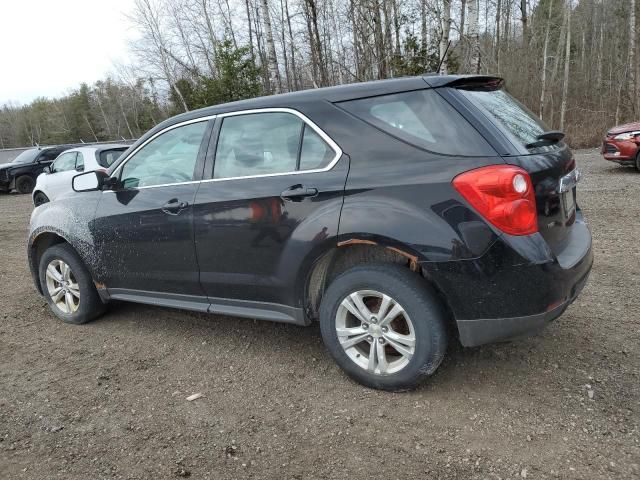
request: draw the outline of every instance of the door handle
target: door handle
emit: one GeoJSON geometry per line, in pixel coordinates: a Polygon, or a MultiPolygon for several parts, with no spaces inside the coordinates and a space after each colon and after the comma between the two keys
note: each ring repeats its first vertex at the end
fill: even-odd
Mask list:
{"type": "Polygon", "coordinates": [[[183,210],[189,206],[188,202],[180,201],[175,198],[170,200],[162,207],[162,211],[167,214],[172,215],[177,215],[183,210]]]}
{"type": "Polygon", "coordinates": [[[281,196],[284,200],[297,201],[301,200],[303,198],[317,196],[318,192],[317,188],[302,186],[304,185],[294,185],[281,193],[281,196]]]}

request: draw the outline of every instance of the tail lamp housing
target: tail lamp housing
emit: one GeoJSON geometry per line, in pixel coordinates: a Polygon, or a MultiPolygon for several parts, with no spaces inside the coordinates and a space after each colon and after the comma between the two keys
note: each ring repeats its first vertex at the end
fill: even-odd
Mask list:
{"type": "Polygon", "coordinates": [[[535,194],[529,174],[521,168],[510,165],[493,165],[464,172],[455,177],[453,181],[454,187],[484,219],[503,232],[512,235],[528,235],[538,232],[538,225],[535,194]]]}

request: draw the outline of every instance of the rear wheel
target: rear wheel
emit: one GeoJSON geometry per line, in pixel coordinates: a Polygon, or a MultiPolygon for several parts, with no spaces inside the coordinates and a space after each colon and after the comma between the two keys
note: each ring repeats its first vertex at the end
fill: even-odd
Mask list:
{"type": "Polygon", "coordinates": [[[420,380],[434,373],[443,359],[447,347],[446,315],[434,292],[424,279],[404,267],[396,265],[372,265],[353,268],[339,276],[328,288],[321,302],[320,319],[323,339],[331,354],[341,368],[353,379],[369,387],[387,390],[403,390],[414,388],[420,380]]]}
{"type": "Polygon", "coordinates": [[[34,199],[33,197],[34,204],[36,207],[41,205],[50,201],[48,197],[42,192],[39,191],[34,194],[34,199]]]}
{"type": "Polygon", "coordinates": [[[640,172],[640,152],[638,152],[638,153],[636,156],[634,165],[635,165],[636,170],[640,172]]]}
{"type": "Polygon", "coordinates": [[[53,313],[65,322],[75,324],[83,324],[101,315],[105,310],[105,306],[100,299],[94,285],[90,274],[73,248],[68,244],[58,244],[47,249],[40,260],[39,277],[42,291],[53,313]]]}
{"type": "Polygon", "coordinates": [[[22,176],[17,178],[15,182],[15,186],[17,191],[22,194],[26,194],[31,193],[35,185],[33,178],[27,175],[22,176]]]}

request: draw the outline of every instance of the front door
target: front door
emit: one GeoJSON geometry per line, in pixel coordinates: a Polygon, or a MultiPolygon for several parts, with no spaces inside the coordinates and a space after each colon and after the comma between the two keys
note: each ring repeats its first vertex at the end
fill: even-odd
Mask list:
{"type": "Polygon", "coordinates": [[[97,251],[104,269],[100,276],[111,294],[130,295],[148,295],[159,292],[176,296],[203,297],[198,277],[198,270],[193,239],[193,204],[202,170],[206,146],[211,129],[208,120],[170,127],[133,152],[112,174],[119,179],[118,186],[112,190],[103,191],[92,229],[98,242],[97,251]]]}
{"type": "Polygon", "coordinates": [[[201,282],[212,303],[225,299],[275,303],[299,308],[296,295],[299,269],[315,248],[319,250],[336,238],[343,193],[348,170],[348,159],[333,142],[308,121],[292,111],[264,111],[259,113],[238,113],[218,119],[218,135],[215,156],[213,171],[205,172],[211,178],[202,182],[196,196],[194,215],[196,247],[201,274],[201,282]]]}

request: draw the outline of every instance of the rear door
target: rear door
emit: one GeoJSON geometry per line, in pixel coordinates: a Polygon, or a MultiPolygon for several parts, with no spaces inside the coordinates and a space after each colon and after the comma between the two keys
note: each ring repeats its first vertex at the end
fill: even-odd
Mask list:
{"type": "Polygon", "coordinates": [[[119,185],[112,190],[104,190],[92,226],[96,241],[96,254],[100,256],[99,264],[103,265],[106,286],[112,295],[146,295],[150,292],[178,295],[179,301],[204,301],[198,278],[198,270],[193,239],[193,204],[201,173],[211,125],[207,119],[171,126],[157,134],[131,154],[111,175],[119,178],[119,185]]]}
{"type": "Polygon", "coordinates": [[[296,112],[282,109],[266,109],[258,112],[236,113],[219,117],[217,142],[209,149],[212,154],[204,174],[211,178],[202,182],[195,201],[195,236],[201,283],[212,304],[221,298],[274,303],[298,307],[295,293],[299,287],[298,274],[308,254],[336,238],[344,188],[348,170],[348,159],[334,142],[316,126],[296,112]]]}

